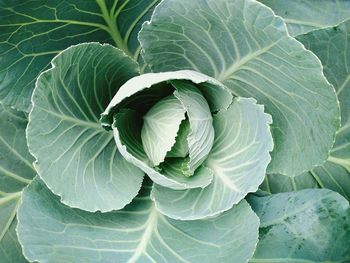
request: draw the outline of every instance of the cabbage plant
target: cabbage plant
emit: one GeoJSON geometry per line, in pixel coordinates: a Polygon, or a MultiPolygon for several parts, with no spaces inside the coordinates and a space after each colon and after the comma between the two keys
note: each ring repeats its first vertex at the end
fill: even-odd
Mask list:
{"type": "Polygon", "coordinates": [[[2,262],[344,262],[350,261],[349,151],[349,75],[350,47],[348,43],[350,6],[348,1],[309,1],[237,0],[170,0],[22,1],[0,1],[0,67],[0,256],[2,262]],[[323,15],[328,10],[338,10],[330,16],[323,15]]]}

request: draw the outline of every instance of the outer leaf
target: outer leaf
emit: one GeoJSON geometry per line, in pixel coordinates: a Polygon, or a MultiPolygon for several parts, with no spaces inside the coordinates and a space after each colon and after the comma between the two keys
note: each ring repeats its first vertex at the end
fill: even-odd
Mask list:
{"type": "Polygon", "coordinates": [[[350,19],[335,27],[329,28],[312,32],[306,35],[300,36],[299,40],[309,49],[313,51],[320,59],[324,67],[324,73],[331,83],[335,86],[340,103],[341,113],[341,128],[337,131],[337,135],[335,144],[326,163],[321,167],[314,169],[312,173],[322,181],[325,181],[326,187],[330,186],[331,189],[334,189],[345,196],[350,200],[350,110],[350,36],[350,19]]]}
{"type": "Polygon", "coordinates": [[[180,128],[180,124],[185,118],[185,113],[186,111],[179,100],[175,96],[171,95],[164,98],[155,104],[143,117],[143,125],[141,131],[141,137],[144,150],[154,166],[157,166],[164,161],[167,152],[169,152],[176,141],[176,136],[180,128]]]}
{"type": "MultiPolygon", "coordinates": [[[[7,228],[5,233],[4,234],[1,239],[0,248],[1,252],[0,253],[1,258],[1,262],[6,263],[12,263],[16,262],[17,263],[28,262],[24,257],[22,254],[22,249],[18,241],[17,235],[15,229],[17,225],[17,220],[15,217],[7,228]]],[[[16,204],[13,208],[16,212],[17,210],[18,200],[14,201],[16,204]]]]}
{"type": "Polygon", "coordinates": [[[350,236],[350,207],[348,201],[338,194],[332,191],[324,189],[312,189],[290,193],[278,194],[267,197],[250,197],[249,201],[253,209],[258,215],[261,221],[259,235],[259,242],[253,258],[249,262],[274,262],[278,263],[293,262],[350,262],[350,248],[349,244],[350,236]]]}
{"type": "Polygon", "coordinates": [[[179,81],[171,81],[171,83],[176,89],[174,95],[179,99],[186,110],[190,126],[190,132],[187,138],[189,151],[189,158],[188,164],[185,164],[185,174],[191,176],[207,157],[211,150],[214,142],[214,135],[213,120],[208,103],[198,88],[190,82],[183,81],[177,80],[179,81]]]}
{"type": "Polygon", "coordinates": [[[71,208],[61,204],[58,199],[40,181],[36,180],[25,190],[19,212],[19,225],[17,229],[21,243],[24,248],[24,253],[29,260],[43,262],[113,262],[117,261],[124,262],[194,262],[247,262],[254,250],[257,240],[258,219],[245,200],[241,202],[237,207],[213,219],[193,221],[175,221],[159,214],[148,196],[149,190],[145,188],[132,204],[120,211],[94,214],[71,208]]]}
{"type": "MultiPolygon", "coordinates": [[[[228,107],[229,104],[226,98],[220,106],[214,95],[213,88],[216,88],[217,97],[221,98],[228,94],[227,88],[218,81],[198,72],[187,70],[158,73],[148,73],[131,79],[123,85],[114,97],[101,116],[102,125],[108,128],[112,125],[115,139],[118,149],[125,159],[134,164],[148,174],[151,179],[158,184],[175,189],[184,189],[188,188],[199,187],[198,182],[193,185],[192,180],[185,180],[167,177],[156,171],[150,167],[143,149],[139,132],[142,124],[138,114],[134,114],[136,109],[124,111],[119,109],[128,108],[133,108],[134,103],[138,108],[140,104],[150,104],[155,102],[165,96],[169,93],[166,82],[170,80],[189,80],[193,83],[203,85],[203,89],[208,91],[205,93],[211,100],[210,104],[212,108],[228,107]],[[113,116],[118,109],[119,111],[113,125],[113,116]],[[127,140],[129,144],[129,148],[125,143],[127,140]]],[[[231,99],[230,93],[227,97],[231,99]]],[[[204,185],[200,185],[204,187],[208,182],[204,185]]]]}
{"type": "MultiPolygon", "coordinates": [[[[338,26],[315,31],[299,37],[299,39],[306,47],[314,52],[320,59],[324,67],[324,72],[326,76],[336,89],[339,98],[341,110],[342,127],[338,130],[334,146],[327,161],[321,166],[315,168],[310,172],[297,176],[296,181],[296,186],[298,189],[310,187],[312,185],[319,187],[331,189],[338,192],[350,201],[350,99],[350,40],[349,36],[350,32],[350,19],[338,26]],[[308,180],[311,184],[305,184],[300,182],[308,180]]],[[[290,190],[290,188],[285,188],[279,185],[281,181],[273,175],[269,177],[270,184],[275,185],[271,189],[272,193],[282,190],[290,190]]],[[[287,178],[283,180],[289,181],[287,178]]]]}
{"type": "Polygon", "coordinates": [[[28,110],[30,102],[30,97],[34,87],[35,80],[40,72],[49,67],[50,60],[62,50],[72,45],[85,42],[97,41],[114,44],[137,61],[140,49],[137,39],[137,35],[142,23],[149,18],[158,0],[98,0],[94,1],[76,0],[68,0],[63,2],[58,0],[31,0],[27,1],[17,0],[1,0],[0,5],[0,62],[0,100],[7,104],[23,110],[28,110]]]}
{"type": "Polygon", "coordinates": [[[256,104],[255,99],[236,98],[233,103],[227,111],[222,111],[214,116],[214,127],[216,135],[213,148],[208,158],[205,163],[214,173],[213,182],[204,189],[174,190],[156,185],[153,186],[151,197],[154,201],[159,211],[167,216],[177,219],[191,220],[206,217],[214,216],[229,209],[243,199],[248,192],[255,192],[263,180],[267,166],[270,160],[269,152],[273,149],[273,144],[269,126],[271,122],[271,117],[264,113],[262,106],[256,104]]]}
{"type": "Polygon", "coordinates": [[[137,168],[125,161],[116,148],[112,133],[105,130],[99,125],[98,120],[100,114],[111,99],[113,95],[124,82],[137,74],[137,64],[127,57],[121,51],[111,46],[91,43],[80,45],[67,49],[53,60],[51,69],[45,72],[39,77],[32,99],[33,105],[27,131],[29,148],[37,160],[34,166],[40,176],[53,192],[59,195],[65,204],[90,211],[108,211],[122,208],[132,200],[141,187],[143,173],[137,168]]]}
{"type": "Polygon", "coordinates": [[[165,0],[156,8],[150,23],[146,23],[140,33],[140,41],[144,51],[143,56],[154,72],[182,69],[193,69],[218,79],[239,96],[256,98],[259,104],[265,105],[266,111],[274,117],[274,123],[272,127],[275,144],[271,162],[268,169],[268,173],[280,173],[292,176],[309,170],[313,167],[320,164],[328,157],[328,153],[333,144],[335,134],[339,121],[337,100],[334,90],[324,77],[319,60],[310,52],[305,50],[303,46],[289,35],[282,19],[274,15],[270,9],[253,0],[225,0],[209,1],[165,0]]]}
{"type": "Polygon", "coordinates": [[[29,153],[25,136],[25,129],[27,124],[27,120],[24,113],[11,109],[0,104],[0,257],[0,261],[5,263],[22,262],[27,262],[22,255],[21,248],[17,240],[15,229],[17,222],[16,218],[17,208],[21,195],[21,191],[31,180],[34,176],[35,172],[32,166],[33,157],[29,153]]]}
{"type": "Polygon", "coordinates": [[[347,0],[293,0],[294,1],[286,0],[258,0],[273,9],[275,13],[283,18],[287,25],[288,31],[292,36],[300,35],[316,29],[324,28],[330,26],[336,25],[341,22],[350,17],[350,2],[347,0]]]}
{"type": "Polygon", "coordinates": [[[183,175],[177,164],[173,166],[167,165],[163,165],[160,167],[164,170],[160,171],[158,169],[152,168],[152,164],[150,164],[143,149],[141,139],[140,132],[142,123],[136,111],[130,110],[122,110],[115,115],[115,121],[113,125],[114,133],[116,144],[121,154],[130,162],[134,164],[141,169],[155,182],[166,187],[174,189],[183,189],[201,187],[205,187],[211,182],[213,175],[211,169],[202,169],[197,171],[192,178],[183,175]]]}

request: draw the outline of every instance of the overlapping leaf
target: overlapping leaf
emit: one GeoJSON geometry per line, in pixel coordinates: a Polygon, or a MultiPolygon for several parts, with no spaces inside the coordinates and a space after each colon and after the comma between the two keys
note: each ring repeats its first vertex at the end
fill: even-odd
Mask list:
{"type": "Polygon", "coordinates": [[[174,95],[169,95],[156,103],[143,117],[143,125],[141,133],[143,148],[152,164],[156,166],[163,162],[167,154],[175,143],[176,141],[176,136],[179,130],[181,122],[185,119],[185,113],[186,111],[179,100],[174,95]]]}
{"type": "Polygon", "coordinates": [[[149,198],[149,188],[145,186],[138,197],[123,210],[106,213],[90,213],[68,207],[60,203],[57,197],[48,190],[40,180],[35,180],[24,192],[21,205],[18,214],[19,220],[18,233],[20,241],[24,248],[24,254],[30,261],[49,262],[59,261],[78,262],[137,262],[223,262],[247,262],[253,253],[257,240],[258,219],[245,200],[233,209],[213,219],[192,221],[178,221],[167,218],[158,212],[149,198]]]}
{"type": "Polygon", "coordinates": [[[154,7],[160,0],[98,0],[94,1],[76,0],[61,1],[57,0],[46,1],[42,0],[31,0],[27,1],[15,0],[2,0],[0,6],[0,100],[7,104],[23,110],[29,110],[30,98],[38,74],[49,66],[51,59],[61,51],[71,45],[86,42],[96,41],[113,44],[135,59],[139,59],[140,48],[137,39],[137,35],[142,23],[150,17],[154,7]]]}
{"type": "Polygon", "coordinates": [[[35,174],[34,168],[32,166],[33,158],[29,153],[25,136],[25,130],[27,123],[26,115],[22,112],[14,110],[0,104],[0,256],[1,262],[8,263],[19,262],[26,262],[22,255],[22,251],[16,235],[15,228],[17,224],[16,215],[22,189],[31,181],[35,174]]]}
{"type": "Polygon", "coordinates": [[[191,69],[204,73],[221,81],[237,95],[256,98],[258,102],[266,107],[266,111],[272,115],[274,121],[272,126],[275,145],[268,171],[272,173],[280,173],[288,175],[297,175],[323,162],[327,157],[334,140],[335,132],[339,125],[337,100],[334,90],[324,77],[319,60],[310,52],[305,50],[301,44],[289,36],[283,20],[275,15],[269,8],[253,0],[209,1],[164,0],[155,10],[150,23],[145,24],[140,32],[140,40],[145,60],[154,72],[183,69],[191,69]]]}
{"type": "Polygon", "coordinates": [[[232,104],[227,110],[221,111],[213,117],[213,123],[215,132],[215,136],[214,146],[204,164],[213,171],[213,180],[210,185],[202,189],[174,190],[154,184],[151,197],[155,202],[158,209],[167,216],[178,219],[186,220],[190,220],[217,215],[231,208],[236,204],[250,192],[255,192],[262,181],[265,175],[266,168],[270,160],[269,151],[273,149],[273,144],[269,127],[271,120],[271,116],[265,114],[261,105],[257,105],[255,99],[235,98],[232,104]]]}
{"type": "Polygon", "coordinates": [[[327,78],[335,87],[340,102],[341,114],[341,128],[337,131],[336,140],[333,148],[327,161],[321,166],[315,168],[311,171],[300,175],[294,178],[289,179],[281,175],[269,175],[262,188],[271,192],[276,193],[282,191],[288,191],[313,187],[328,188],[338,192],[350,201],[350,99],[350,36],[350,19],[337,26],[311,32],[298,38],[305,46],[316,54],[320,59],[324,67],[324,73],[327,78]]]}
{"type": "Polygon", "coordinates": [[[141,169],[157,184],[174,189],[184,189],[200,187],[204,187],[210,183],[212,176],[212,172],[207,169],[201,169],[198,175],[191,178],[183,175],[177,176],[172,176],[173,172],[162,174],[150,164],[142,145],[141,137],[142,121],[142,112],[146,111],[159,100],[165,96],[174,93],[173,88],[166,82],[177,80],[189,80],[200,87],[203,83],[202,89],[207,91],[204,96],[208,96],[209,107],[217,109],[228,107],[232,97],[227,89],[218,81],[200,73],[194,71],[184,70],[180,71],[144,74],[133,78],[123,85],[114,97],[102,115],[101,121],[104,126],[108,127],[112,126],[116,143],[119,150],[125,159],[134,164],[141,169]],[[216,99],[226,97],[223,101],[218,102],[216,99]],[[213,88],[214,86],[217,97],[213,96],[213,88]]]}
{"type": "Polygon", "coordinates": [[[43,73],[38,79],[32,100],[33,104],[27,131],[29,148],[36,158],[35,167],[39,175],[53,192],[61,196],[63,202],[71,206],[91,211],[109,211],[115,209],[120,209],[130,202],[140,189],[143,176],[142,171],[125,161],[116,148],[112,133],[103,129],[99,123],[100,114],[106,106],[120,86],[129,79],[138,74],[138,65],[119,50],[109,45],[89,43],[71,47],[63,52],[53,60],[51,69],[43,73]]]}

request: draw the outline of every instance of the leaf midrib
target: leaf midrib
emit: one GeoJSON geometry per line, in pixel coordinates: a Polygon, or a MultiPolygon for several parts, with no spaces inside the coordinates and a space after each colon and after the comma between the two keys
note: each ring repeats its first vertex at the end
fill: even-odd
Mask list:
{"type": "Polygon", "coordinates": [[[253,52],[248,54],[240,59],[225,70],[224,72],[220,73],[220,75],[216,77],[219,81],[223,82],[229,80],[231,76],[232,75],[237,71],[244,65],[250,61],[256,58],[265,53],[275,46],[282,40],[284,39],[283,36],[282,38],[276,41],[265,47],[253,52]]]}
{"type": "Polygon", "coordinates": [[[151,211],[149,216],[145,224],[146,225],[147,225],[138,245],[135,250],[135,252],[133,256],[128,260],[128,263],[132,263],[137,261],[136,260],[140,258],[141,255],[145,252],[151,238],[156,227],[158,220],[158,213],[153,203],[152,206],[150,210],[151,211]]]}
{"type": "Polygon", "coordinates": [[[55,116],[65,121],[76,123],[81,126],[82,126],[99,130],[101,130],[101,132],[103,132],[105,131],[103,127],[99,124],[92,121],[86,121],[76,118],[71,117],[67,115],[65,115],[51,111],[42,107],[35,105],[36,108],[41,110],[47,113],[55,116]]]}

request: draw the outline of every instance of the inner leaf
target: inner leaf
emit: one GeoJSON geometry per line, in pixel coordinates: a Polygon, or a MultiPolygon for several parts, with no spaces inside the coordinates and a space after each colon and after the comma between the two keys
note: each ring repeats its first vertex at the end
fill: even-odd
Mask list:
{"type": "Polygon", "coordinates": [[[177,90],[173,93],[181,102],[187,112],[190,128],[190,132],[187,137],[189,152],[189,158],[188,162],[185,162],[183,166],[183,171],[186,176],[191,176],[194,172],[203,162],[209,154],[214,142],[214,132],[212,115],[207,101],[199,89],[191,82],[183,80],[174,80],[170,82],[177,90]]]}
{"type": "Polygon", "coordinates": [[[160,100],[143,116],[143,126],[141,131],[141,135],[143,147],[148,157],[154,166],[157,166],[164,161],[166,155],[171,149],[175,143],[175,140],[181,123],[185,118],[185,110],[181,103],[173,94],[160,100]]]}

